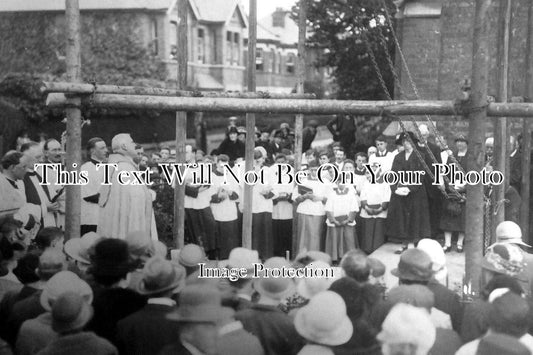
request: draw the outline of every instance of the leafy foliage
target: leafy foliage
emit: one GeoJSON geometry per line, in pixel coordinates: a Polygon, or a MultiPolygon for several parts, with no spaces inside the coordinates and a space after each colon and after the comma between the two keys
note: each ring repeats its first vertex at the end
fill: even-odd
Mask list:
{"type": "MultiPolygon", "coordinates": [[[[65,20],[63,15],[48,13],[15,13],[2,15],[0,19],[0,31],[11,35],[0,38],[0,93],[24,112],[27,118],[35,122],[42,122],[48,119],[59,119],[62,115],[62,110],[51,110],[45,106],[45,98],[39,91],[41,80],[58,81],[65,80],[66,69],[65,58],[65,20]]],[[[142,28],[138,15],[131,13],[92,13],[82,15],[81,42],[82,80],[103,84],[165,86],[166,70],[161,60],[151,55],[142,37],[142,28]]],[[[157,112],[147,112],[124,110],[107,110],[102,109],[83,112],[86,117],[108,115],[130,115],[134,114],[156,116],[157,112]]]]}
{"type": "MultiPolygon", "coordinates": [[[[386,57],[387,50],[392,57],[394,47],[385,19],[381,0],[307,0],[308,4],[307,17],[312,34],[309,41],[325,48],[327,53],[323,58],[322,64],[333,68],[333,75],[337,89],[337,98],[342,99],[357,99],[378,100],[386,98],[368,53],[367,41],[375,54],[377,62],[386,84],[391,93],[394,86],[391,73],[387,64],[386,57]],[[385,37],[387,48],[381,45],[379,39],[380,32],[385,37]]],[[[394,7],[390,0],[386,0],[389,11],[393,12],[394,7]]],[[[298,18],[298,9],[296,5],[293,9],[293,17],[298,18]]]]}

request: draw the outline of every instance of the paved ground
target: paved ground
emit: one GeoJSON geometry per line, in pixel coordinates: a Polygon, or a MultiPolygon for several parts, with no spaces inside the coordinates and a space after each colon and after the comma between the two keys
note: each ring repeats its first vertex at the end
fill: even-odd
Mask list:
{"type": "MultiPolygon", "coordinates": [[[[389,289],[392,287],[397,286],[398,280],[395,276],[391,275],[390,271],[397,266],[400,256],[394,253],[400,246],[399,244],[387,243],[370,255],[376,258],[383,262],[386,265],[387,269],[385,276],[385,280],[386,284],[389,289]]],[[[454,251],[446,254],[448,270],[448,287],[453,290],[459,293],[461,288],[465,267],[465,260],[464,253],[458,253],[454,251]]]]}

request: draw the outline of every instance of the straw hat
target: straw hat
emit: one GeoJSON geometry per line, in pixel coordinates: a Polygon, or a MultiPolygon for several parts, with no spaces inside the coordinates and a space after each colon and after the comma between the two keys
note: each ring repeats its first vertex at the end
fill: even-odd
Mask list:
{"type": "Polygon", "coordinates": [[[308,304],[299,310],[296,315],[294,322],[297,332],[303,337],[315,343],[332,346],[340,345],[349,341],[353,333],[353,325],[346,313],[346,305],[341,296],[334,292],[330,291],[324,291],[313,297],[308,304]]]}
{"type": "Polygon", "coordinates": [[[52,316],[52,329],[58,333],[65,333],[81,329],[89,322],[93,315],[93,310],[90,304],[83,297],[76,293],[72,292],[66,292],[61,295],[54,303],[51,310],[52,316]]]}
{"type": "Polygon", "coordinates": [[[52,310],[52,304],[63,294],[67,292],[73,292],[87,299],[87,303],[91,304],[93,299],[93,292],[89,285],[72,272],[68,271],[61,271],[48,280],[40,296],[40,303],[45,310],[50,311],[52,310]]]}
{"type": "Polygon", "coordinates": [[[177,311],[168,315],[166,319],[182,322],[207,323],[215,323],[233,316],[235,312],[230,308],[222,307],[221,302],[222,300],[220,291],[215,287],[205,284],[196,284],[192,285],[187,285],[180,294],[179,301],[179,307],[177,311]]]}
{"type": "Polygon", "coordinates": [[[172,264],[171,262],[160,257],[155,256],[151,258],[146,262],[142,272],[142,278],[137,286],[137,292],[143,295],[148,295],[160,293],[171,290],[176,290],[173,292],[178,293],[185,285],[185,276],[186,272],[181,265],[172,264]]]}
{"type": "Polygon", "coordinates": [[[504,274],[512,277],[516,277],[523,272],[525,265],[522,252],[519,247],[513,244],[499,243],[495,243],[488,248],[481,264],[481,268],[500,274],[504,274]]]}
{"type": "Polygon", "coordinates": [[[98,234],[94,232],[89,232],[84,235],[80,238],[74,238],[70,239],[66,242],[64,246],[64,250],[67,255],[75,260],[83,263],[89,265],[91,264],[90,257],[90,252],[92,248],[100,238],[98,234]]]}
{"type": "Polygon", "coordinates": [[[257,264],[261,262],[259,258],[258,251],[245,248],[241,247],[236,248],[232,249],[227,260],[219,261],[219,267],[236,268],[243,268],[249,271],[254,270],[254,264],[257,264]]]}

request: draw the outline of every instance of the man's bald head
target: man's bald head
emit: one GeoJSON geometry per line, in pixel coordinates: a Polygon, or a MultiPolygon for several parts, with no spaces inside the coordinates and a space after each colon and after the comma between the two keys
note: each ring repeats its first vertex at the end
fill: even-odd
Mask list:
{"type": "Polygon", "coordinates": [[[35,171],[34,170],[34,164],[41,162],[43,158],[43,152],[41,147],[39,143],[33,142],[29,142],[24,144],[21,147],[21,151],[28,159],[28,170],[31,172],[35,171]]]}
{"type": "Polygon", "coordinates": [[[122,133],[114,136],[111,142],[113,152],[127,156],[133,159],[137,158],[137,154],[136,145],[130,135],[126,133],[122,133]]]}

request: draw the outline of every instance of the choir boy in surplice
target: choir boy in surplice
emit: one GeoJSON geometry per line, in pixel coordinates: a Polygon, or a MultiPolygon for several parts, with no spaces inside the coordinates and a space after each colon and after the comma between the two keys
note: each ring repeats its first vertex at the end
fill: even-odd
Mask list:
{"type": "Polygon", "coordinates": [[[219,245],[220,259],[227,259],[231,250],[241,245],[241,236],[239,232],[237,201],[239,197],[240,187],[231,174],[225,171],[229,165],[229,156],[222,154],[217,157],[216,167],[213,172],[212,177],[213,186],[210,204],[216,227],[216,232],[218,236],[219,245]]]}
{"type": "Polygon", "coordinates": [[[324,206],[326,202],[327,195],[331,186],[320,182],[317,177],[318,163],[314,161],[308,165],[309,172],[306,180],[301,185],[297,185],[293,192],[293,198],[297,206],[297,239],[295,249],[296,254],[304,251],[323,250],[325,238],[325,225],[326,215],[324,206]]]}
{"type": "Polygon", "coordinates": [[[275,178],[274,191],[277,197],[273,199],[273,207],[272,220],[273,230],[274,252],[275,256],[285,256],[286,251],[291,251],[292,247],[292,233],[293,215],[292,194],[294,187],[294,182],[288,183],[288,179],[283,179],[283,175],[287,168],[286,166],[280,165],[286,163],[286,157],[282,154],[278,154],[276,157],[276,163],[271,168],[275,178]],[[281,168],[281,172],[282,180],[279,179],[279,172],[281,168]]]}

